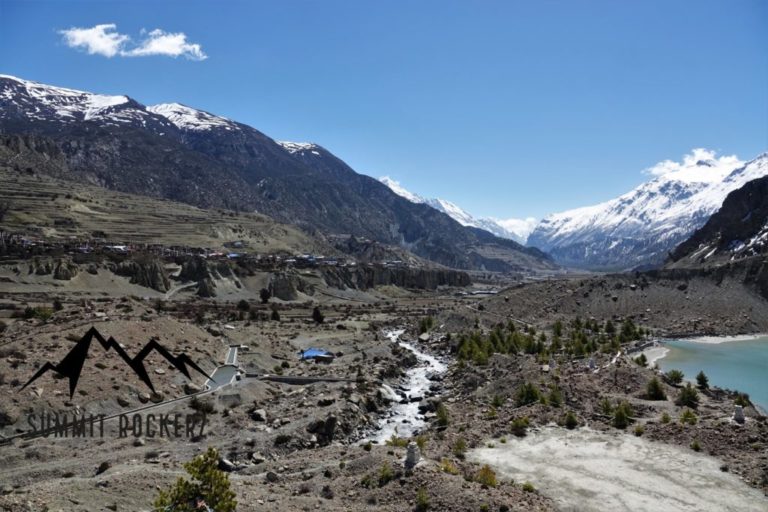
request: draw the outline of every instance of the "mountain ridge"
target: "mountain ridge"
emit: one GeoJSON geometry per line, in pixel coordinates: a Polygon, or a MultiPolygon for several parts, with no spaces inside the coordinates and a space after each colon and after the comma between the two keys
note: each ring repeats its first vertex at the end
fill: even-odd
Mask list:
{"type": "Polygon", "coordinates": [[[453,268],[504,271],[554,270],[556,266],[542,252],[463,226],[445,214],[425,205],[416,205],[400,197],[373,178],[358,173],[321,146],[287,148],[271,138],[253,127],[176,103],[146,107],[127,96],[105,96],[95,102],[106,107],[86,115],[98,95],[3,76],[0,80],[0,133],[38,137],[33,147],[53,147],[64,164],[57,166],[41,166],[43,172],[62,178],[127,192],[171,199],[206,208],[221,207],[233,210],[257,211],[308,231],[359,236],[406,248],[416,255],[453,268]]]}
{"type": "Polygon", "coordinates": [[[451,201],[439,198],[425,198],[406,189],[397,181],[387,176],[382,176],[378,180],[388,186],[392,191],[414,203],[426,204],[448,215],[462,225],[482,229],[502,238],[513,240],[521,244],[525,244],[529,234],[535,225],[535,219],[531,218],[525,219],[500,219],[489,217],[476,217],[451,201]],[[507,227],[514,224],[515,228],[507,227]]]}
{"type": "Polygon", "coordinates": [[[648,171],[655,177],[623,195],[602,203],[551,215],[542,220],[529,237],[528,243],[550,253],[560,264],[599,270],[624,270],[646,265],[662,264],[668,253],[705,223],[713,213],[719,209],[727,194],[751,180],[768,174],[768,157],[763,154],[748,162],[743,162],[734,157],[715,157],[714,152],[698,149],[686,157],[682,164],[664,162],[648,171]]]}

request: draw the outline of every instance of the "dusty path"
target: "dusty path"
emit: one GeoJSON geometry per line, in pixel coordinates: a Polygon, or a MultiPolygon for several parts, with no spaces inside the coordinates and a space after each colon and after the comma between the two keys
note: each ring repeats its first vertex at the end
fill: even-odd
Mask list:
{"type": "Polygon", "coordinates": [[[610,510],[630,510],[634,512],[753,512],[768,511],[768,499],[759,491],[748,486],[735,475],[720,470],[721,462],[711,457],[678,447],[652,442],[624,433],[603,433],[584,428],[572,431],[552,427],[531,433],[523,439],[512,438],[505,444],[498,444],[493,448],[481,448],[470,452],[469,459],[490,465],[504,478],[511,478],[518,482],[529,481],[545,495],[554,499],[562,511],[599,512],[610,510]]]}

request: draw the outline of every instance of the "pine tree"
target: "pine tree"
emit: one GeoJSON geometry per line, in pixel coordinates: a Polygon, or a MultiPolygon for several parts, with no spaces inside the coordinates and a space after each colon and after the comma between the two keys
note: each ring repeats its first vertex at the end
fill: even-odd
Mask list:
{"type": "Polygon", "coordinates": [[[176,512],[194,512],[195,508],[194,502],[197,497],[201,497],[209,507],[217,512],[235,512],[237,505],[235,498],[235,493],[231,490],[228,475],[222,471],[218,469],[218,451],[210,447],[206,453],[197,457],[184,465],[185,470],[192,477],[191,481],[181,476],[170,489],[160,491],[153,504],[155,510],[172,510],[176,512]]]}
{"type": "Polygon", "coordinates": [[[698,386],[700,389],[704,390],[709,388],[708,378],[703,371],[701,371],[697,374],[696,378],[698,386]]]}
{"type": "Polygon", "coordinates": [[[646,395],[649,400],[666,400],[666,395],[660,381],[654,376],[648,383],[646,389],[646,395]]]}

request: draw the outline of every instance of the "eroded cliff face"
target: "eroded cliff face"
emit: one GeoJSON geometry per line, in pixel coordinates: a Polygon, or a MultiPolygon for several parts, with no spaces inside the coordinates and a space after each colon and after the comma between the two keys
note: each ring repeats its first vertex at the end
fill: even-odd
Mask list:
{"type": "Polygon", "coordinates": [[[287,271],[273,273],[270,278],[269,285],[269,290],[272,296],[282,300],[290,301],[298,299],[298,291],[311,296],[314,294],[314,287],[304,279],[303,279],[295,272],[287,271]]]}
{"type": "Polygon", "coordinates": [[[160,292],[166,292],[171,288],[171,283],[168,275],[161,261],[154,259],[141,259],[139,260],[127,260],[109,266],[110,270],[117,275],[128,277],[131,283],[153,289],[160,292]]]}
{"type": "Polygon", "coordinates": [[[386,267],[378,265],[337,268],[330,267],[322,269],[322,274],[325,281],[329,286],[337,288],[351,288],[364,290],[378,286],[391,285],[406,288],[430,290],[434,290],[441,286],[455,286],[459,287],[468,286],[471,282],[469,275],[465,272],[447,269],[425,269],[386,267]]]}

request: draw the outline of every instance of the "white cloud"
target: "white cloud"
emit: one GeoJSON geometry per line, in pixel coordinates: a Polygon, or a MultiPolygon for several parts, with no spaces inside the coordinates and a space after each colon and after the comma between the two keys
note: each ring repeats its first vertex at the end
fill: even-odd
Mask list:
{"type": "Polygon", "coordinates": [[[128,36],[117,33],[115,24],[101,24],[90,28],[72,28],[60,31],[66,44],[71,48],[84,49],[89,54],[95,54],[102,55],[106,57],[112,57],[118,54],[125,43],[130,39],[128,36]]]}
{"type": "Polygon", "coordinates": [[[523,240],[525,240],[535,228],[539,221],[533,217],[528,217],[523,219],[509,218],[511,219],[499,219],[493,218],[494,221],[508,231],[518,236],[523,240]]]}
{"type": "Polygon", "coordinates": [[[664,176],[685,181],[707,181],[717,179],[725,172],[729,172],[745,163],[735,155],[723,156],[718,157],[716,151],[703,148],[695,148],[690,153],[683,156],[682,162],[667,160],[658,163],[644,170],[645,174],[656,176],[664,176]]]}
{"type": "Polygon", "coordinates": [[[192,60],[203,60],[208,57],[202,50],[200,45],[195,43],[188,43],[186,39],[188,37],[183,33],[169,33],[159,29],[155,29],[148,33],[147,37],[136,47],[128,51],[123,52],[122,55],[129,56],[139,56],[162,55],[175,57],[182,56],[192,60]]]}
{"type": "Polygon", "coordinates": [[[66,45],[72,48],[85,50],[89,54],[101,55],[110,58],[115,56],[134,57],[162,55],[176,58],[182,56],[191,60],[205,60],[207,56],[199,44],[187,42],[187,34],[166,32],[160,28],[148,32],[141,30],[142,37],[137,44],[133,42],[130,36],[117,32],[116,24],[101,24],[90,28],[72,28],[60,31],[66,45]]]}

